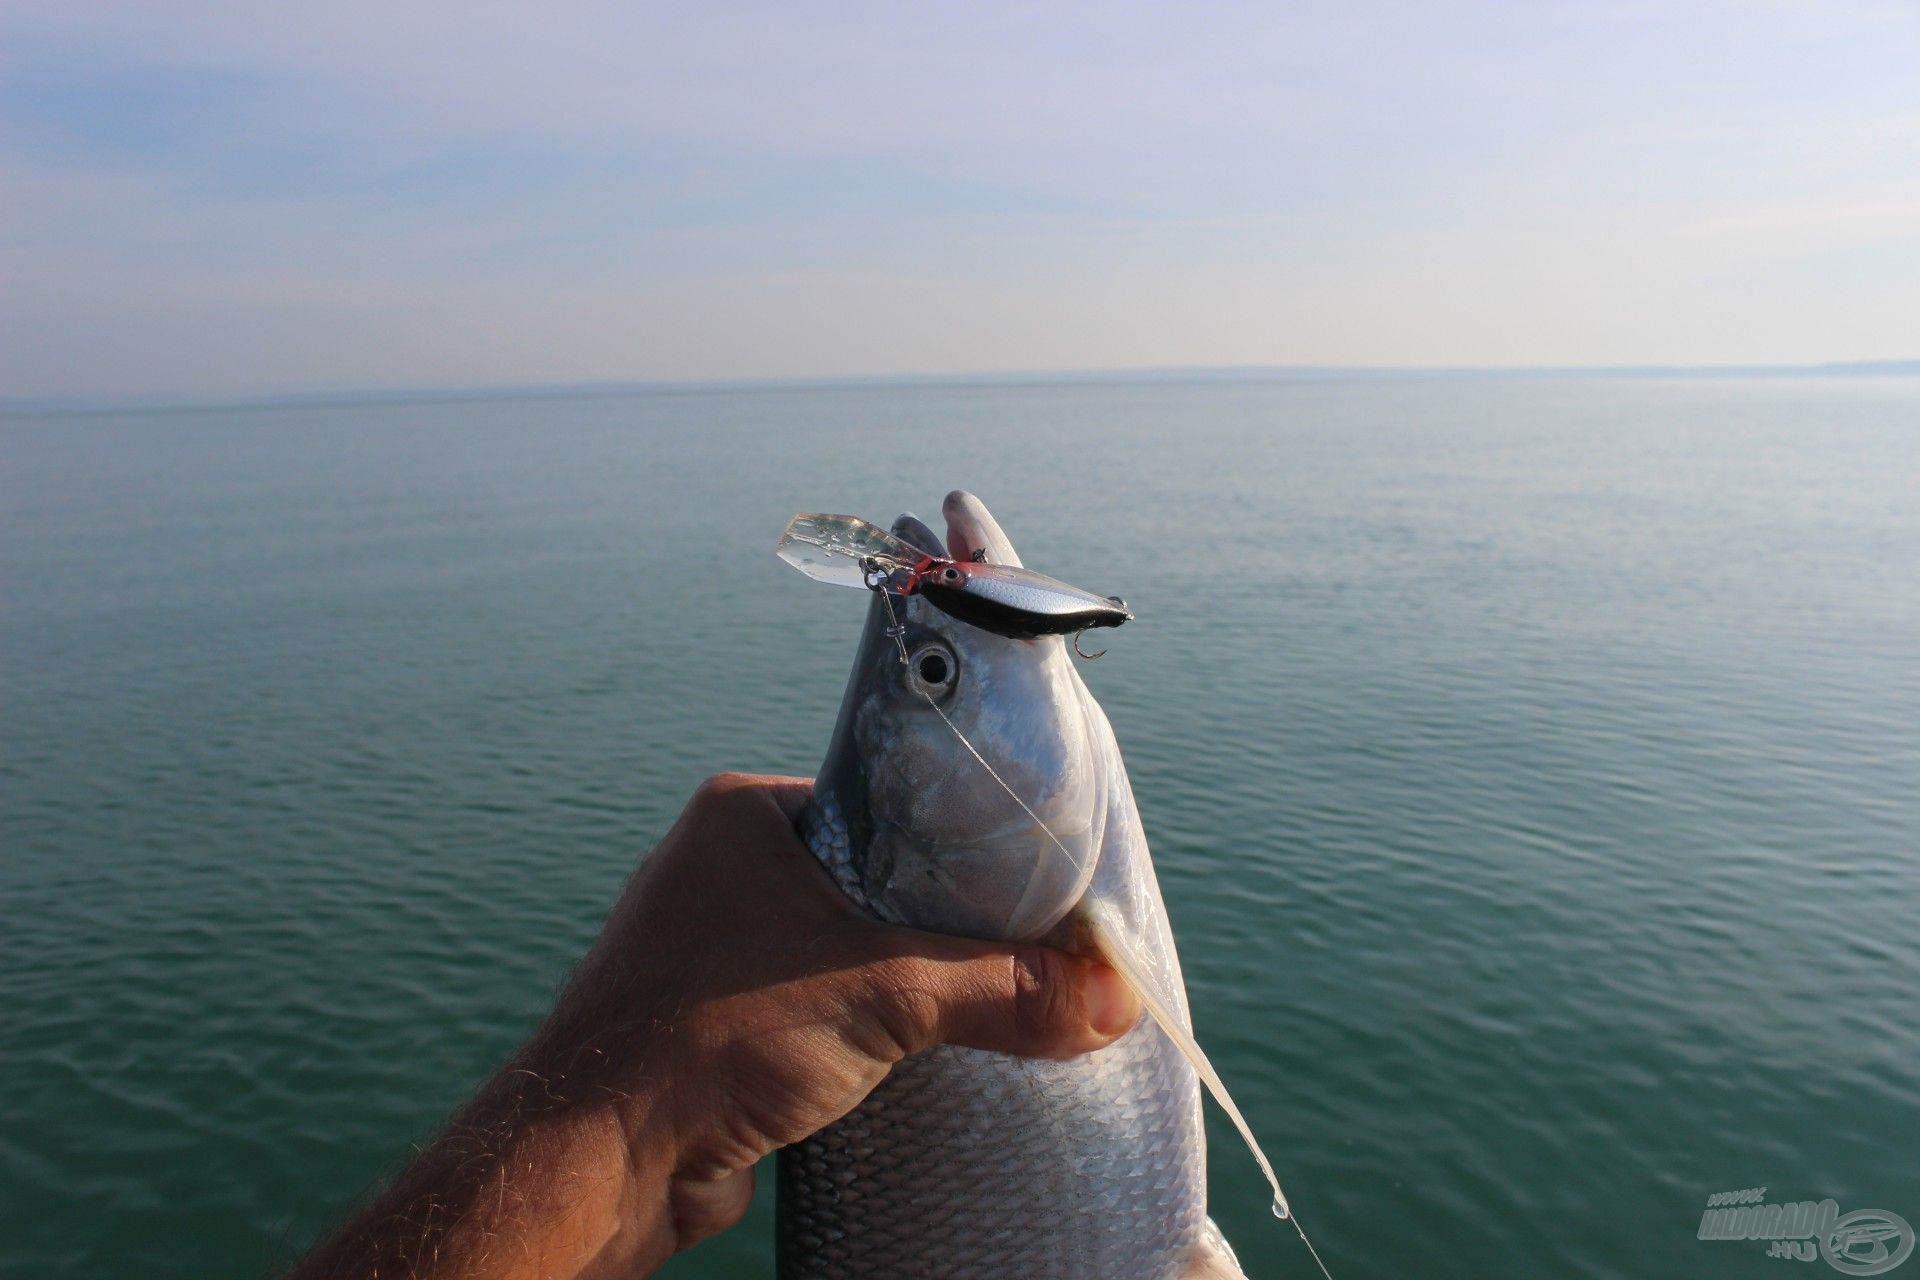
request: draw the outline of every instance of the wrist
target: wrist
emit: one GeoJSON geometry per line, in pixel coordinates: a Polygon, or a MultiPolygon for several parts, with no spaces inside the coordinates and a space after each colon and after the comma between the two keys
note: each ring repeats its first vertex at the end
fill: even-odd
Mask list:
{"type": "Polygon", "coordinates": [[[472,1223],[476,1235],[510,1243],[468,1274],[493,1280],[589,1274],[645,1274],[670,1256],[675,1247],[664,1189],[673,1167],[672,1149],[659,1132],[662,1110],[648,1091],[613,1086],[593,1070],[569,1071],[524,1054],[490,1082],[470,1108],[483,1159],[498,1170],[476,1198],[472,1223]]]}
{"type": "Polygon", "coordinates": [[[632,1124],[611,1099],[569,1100],[550,1075],[518,1062],[491,1080],[396,1181],[302,1260],[288,1280],[370,1280],[391,1275],[469,1280],[526,1280],[613,1273],[637,1274],[655,1266],[672,1251],[662,1215],[642,1202],[650,1181],[628,1140],[632,1124]]]}

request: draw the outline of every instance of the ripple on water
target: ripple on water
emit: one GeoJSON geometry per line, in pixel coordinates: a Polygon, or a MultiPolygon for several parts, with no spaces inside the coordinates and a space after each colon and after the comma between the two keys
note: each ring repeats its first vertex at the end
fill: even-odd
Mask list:
{"type": "MultiPolygon", "coordinates": [[[[764,545],[791,509],[924,510],[952,485],[950,456],[900,456],[899,422],[1023,463],[976,481],[1036,565],[1125,593],[1141,614],[1087,676],[1117,725],[1179,934],[1199,1028],[1336,1275],[1745,1277],[1753,1253],[1692,1238],[1707,1193],[1758,1184],[1854,1206],[1920,1206],[1915,848],[1920,848],[1920,509],[1911,501],[1920,401],[1913,384],[1720,380],[873,389],[3,423],[0,577],[5,579],[0,897],[0,1272],[154,1276],[258,1273],[288,1256],[432,1127],[531,1026],[635,862],[704,774],[726,767],[811,772],[831,728],[859,609],[789,578],[764,545]]],[[[1308,1265],[1230,1134],[1211,1117],[1214,1210],[1256,1275],[1296,1274],[1308,1265]]],[[[764,1216],[684,1264],[699,1275],[765,1274],[764,1216]]]]}

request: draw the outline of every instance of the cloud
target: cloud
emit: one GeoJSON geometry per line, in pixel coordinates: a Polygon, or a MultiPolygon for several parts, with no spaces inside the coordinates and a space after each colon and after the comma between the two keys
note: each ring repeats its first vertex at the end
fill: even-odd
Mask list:
{"type": "Polygon", "coordinates": [[[0,50],[0,395],[245,390],[312,386],[1184,363],[1788,360],[1903,355],[1920,299],[1910,210],[1920,195],[1920,17],[1900,6],[1680,3],[1627,10],[1611,5],[739,5],[275,5],[179,3],[13,6],[0,50]]]}

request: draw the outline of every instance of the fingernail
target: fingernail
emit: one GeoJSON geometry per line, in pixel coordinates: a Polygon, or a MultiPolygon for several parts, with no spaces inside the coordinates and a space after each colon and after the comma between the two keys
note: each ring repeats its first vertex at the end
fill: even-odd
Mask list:
{"type": "Polygon", "coordinates": [[[1089,973],[1085,994],[1089,1023],[1096,1032],[1108,1038],[1116,1037],[1130,1028],[1139,1017],[1139,1007],[1135,995],[1116,971],[1105,965],[1094,965],[1089,973]]]}

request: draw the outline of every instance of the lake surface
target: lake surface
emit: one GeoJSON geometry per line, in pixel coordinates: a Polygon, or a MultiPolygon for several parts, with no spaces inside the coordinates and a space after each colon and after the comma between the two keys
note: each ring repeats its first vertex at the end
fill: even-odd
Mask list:
{"type": "MultiPolygon", "coordinates": [[[[284,1264],[425,1136],[533,1025],[629,871],[704,775],[725,768],[812,773],[825,746],[863,613],[860,596],[811,584],[769,553],[796,509],[935,516],[949,487],[980,492],[1033,566],[1128,598],[1140,616],[1087,671],[1125,750],[1190,979],[1197,1023],[1336,1277],[1757,1277],[1802,1272],[1753,1243],[1695,1239],[1707,1195],[1749,1187],[1920,1218],[1920,379],[1403,379],[744,389],[562,398],[0,420],[0,1272],[8,1276],[247,1277],[284,1264]]],[[[1256,1278],[1309,1273],[1249,1159],[1212,1116],[1214,1211],[1256,1278]]],[[[747,1224],[674,1264],[677,1276],[767,1275],[771,1212],[764,1195],[747,1224]]]]}

